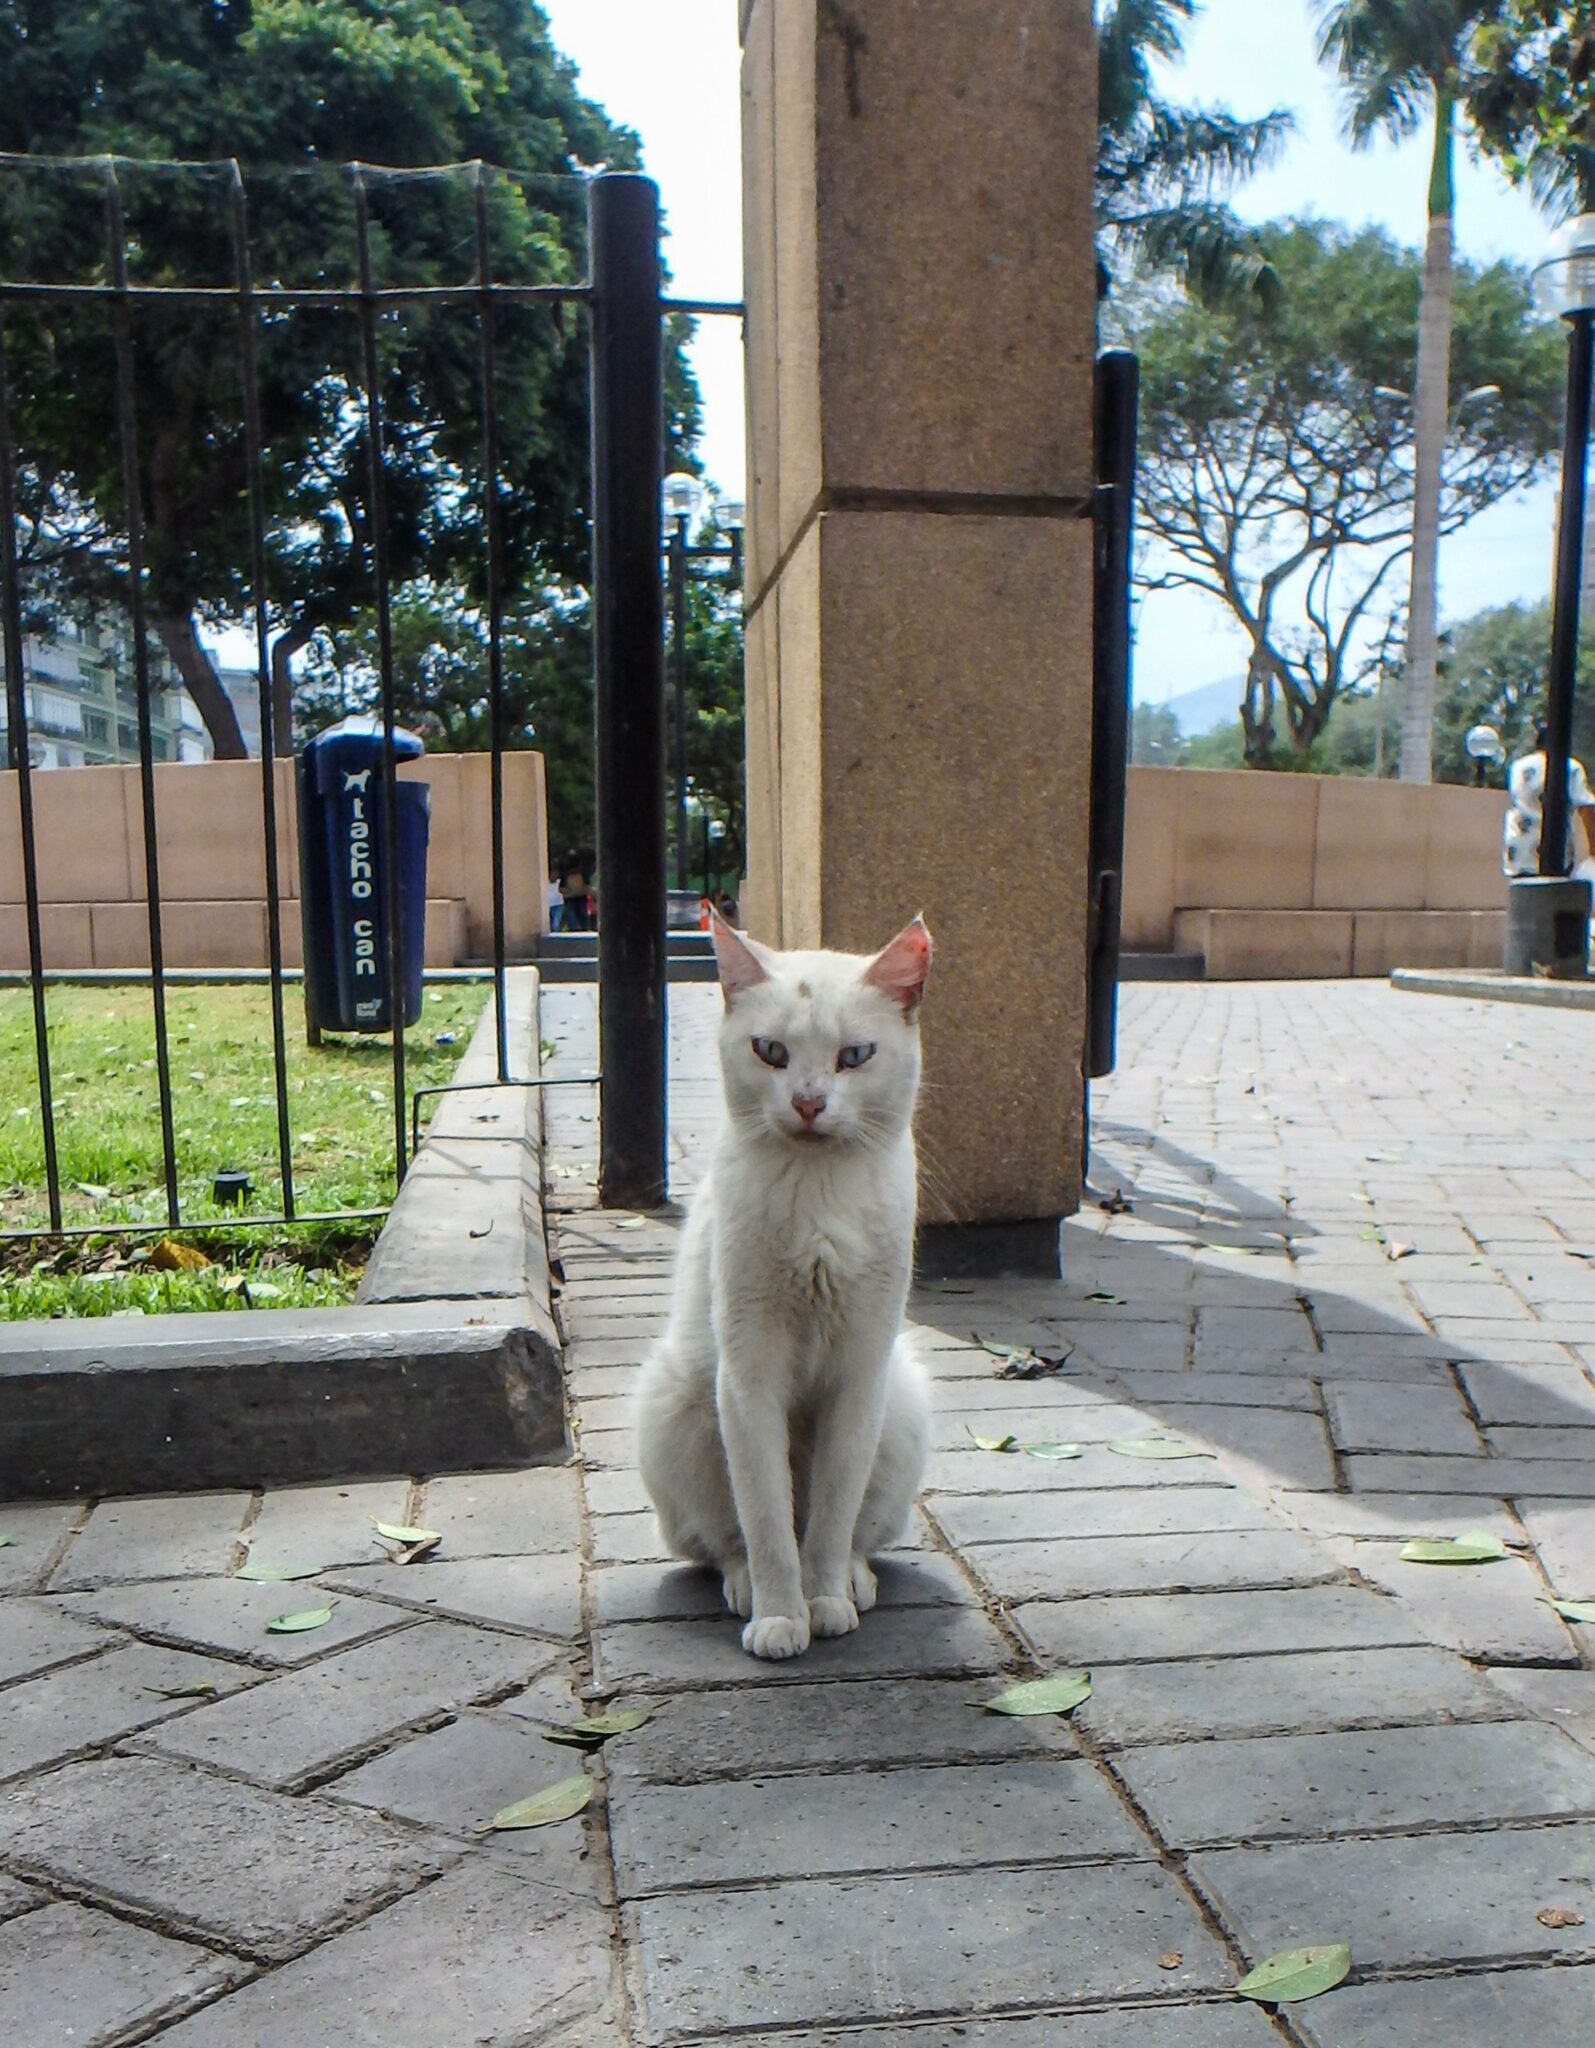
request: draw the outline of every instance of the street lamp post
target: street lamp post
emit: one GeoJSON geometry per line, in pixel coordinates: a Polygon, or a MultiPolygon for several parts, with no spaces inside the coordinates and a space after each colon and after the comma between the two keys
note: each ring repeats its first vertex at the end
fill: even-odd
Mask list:
{"type": "Polygon", "coordinates": [[[663,483],[665,509],[670,520],[667,548],[672,627],[672,674],[674,747],[675,885],[680,892],[689,889],[687,704],[686,603],[689,564],[698,559],[728,560],[733,581],[740,577],[744,505],[724,500],[716,508],[716,524],[729,534],[729,545],[693,544],[690,533],[707,495],[701,480],[681,470],[666,476],[663,483]]]}
{"type": "Polygon", "coordinates": [[[1591,419],[1591,372],[1595,354],[1595,213],[1574,217],[1558,232],[1550,253],[1534,272],[1541,304],[1568,322],[1568,371],[1547,708],[1546,770],[1538,870],[1542,878],[1565,876],[1568,828],[1567,767],[1571,746],[1585,512],[1585,479],[1591,419]]]}
{"type": "Polygon", "coordinates": [[[1595,352],[1595,214],[1582,214],[1563,225],[1534,275],[1540,304],[1568,322],[1568,374],[1547,695],[1545,766],[1537,876],[1515,878],[1509,885],[1505,964],[1509,974],[1547,973],[1568,979],[1588,976],[1590,886],[1568,876],[1568,764],[1571,747],[1585,505],[1585,472],[1591,424],[1591,373],[1595,352]]]}

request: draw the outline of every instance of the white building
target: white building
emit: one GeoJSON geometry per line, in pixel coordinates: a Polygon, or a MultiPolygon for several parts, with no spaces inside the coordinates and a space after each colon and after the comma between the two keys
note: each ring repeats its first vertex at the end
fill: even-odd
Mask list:
{"type": "MultiPolygon", "coordinates": [[[[137,706],[131,649],[127,632],[108,625],[80,626],[69,623],[50,636],[27,636],[22,647],[29,756],[34,767],[47,768],[124,763],[138,760],[137,706]]],[[[207,730],[168,657],[153,645],[150,651],[152,753],[157,762],[206,760],[214,752],[207,730]]],[[[10,760],[9,696],[0,649],[0,764],[10,760]]]]}

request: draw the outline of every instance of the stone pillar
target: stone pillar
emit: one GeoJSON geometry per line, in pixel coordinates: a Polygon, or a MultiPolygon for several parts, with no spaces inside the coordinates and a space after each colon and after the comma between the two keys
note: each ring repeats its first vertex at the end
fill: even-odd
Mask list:
{"type": "Polygon", "coordinates": [[[933,1265],[1055,1271],[1056,1220],[1078,1204],[1080,1172],[1090,708],[1095,40],[1087,0],[742,0],[749,449],[747,600],[750,930],[775,945],[870,950],[923,910],[938,947],[925,1016],[922,1209],[933,1265]]]}

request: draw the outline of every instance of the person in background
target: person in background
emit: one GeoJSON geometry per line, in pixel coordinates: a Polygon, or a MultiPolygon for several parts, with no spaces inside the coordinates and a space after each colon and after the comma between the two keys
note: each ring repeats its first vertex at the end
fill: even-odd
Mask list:
{"type": "MultiPolygon", "coordinates": [[[[1504,820],[1502,864],[1505,875],[1513,878],[1538,875],[1546,765],[1547,729],[1543,721],[1536,725],[1535,750],[1513,761],[1508,772],[1508,788],[1512,801],[1504,820]]],[[[1570,755],[1567,762],[1569,818],[1567,843],[1562,864],[1562,872],[1595,880],[1595,802],[1583,763],[1570,755]]]]}
{"type": "Polygon", "coordinates": [[[547,883],[547,895],[548,925],[550,932],[558,933],[563,928],[563,913],[564,901],[558,874],[551,868],[547,883]]]}
{"type": "Polygon", "coordinates": [[[563,908],[563,931],[585,932],[592,929],[588,908],[592,890],[586,863],[579,854],[571,854],[564,863],[559,882],[563,908]]]}

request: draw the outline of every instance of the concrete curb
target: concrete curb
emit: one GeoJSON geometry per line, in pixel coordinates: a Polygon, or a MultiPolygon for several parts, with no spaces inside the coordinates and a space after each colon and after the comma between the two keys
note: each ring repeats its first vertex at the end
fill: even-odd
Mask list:
{"type": "Polygon", "coordinates": [[[1595,1010],[1595,978],[1587,981],[1514,977],[1488,970],[1396,969],[1390,976],[1392,986],[1405,991],[1543,1007],[1595,1010]]]}
{"type": "MultiPolygon", "coordinates": [[[[553,1321],[542,1208],[540,1091],[492,1088],[445,1097],[375,1250],[356,1305],[348,1309],[175,1314],[132,1320],[101,1318],[0,1323],[0,1496],[14,1499],[232,1487],[558,1461],[567,1454],[559,1341],[553,1321]]],[[[507,992],[511,1072],[538,1073],[538,982],[535,970],[513,970],[507,992]]],[[[458,1072],[459,1081],[489,1080],[497,1073],[494,1012],[489,1004],[458,1072]]]]}

